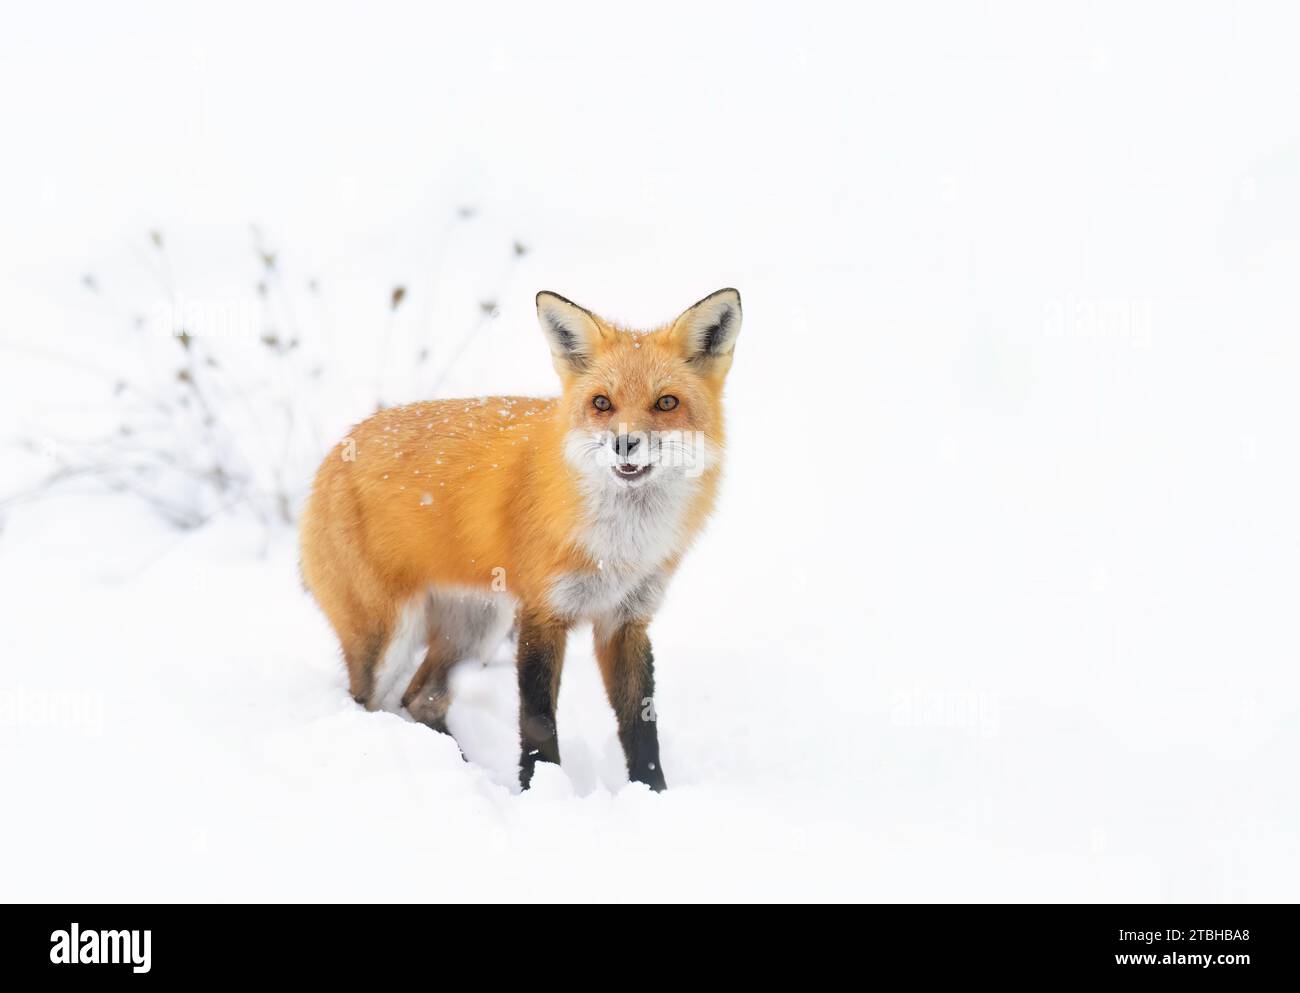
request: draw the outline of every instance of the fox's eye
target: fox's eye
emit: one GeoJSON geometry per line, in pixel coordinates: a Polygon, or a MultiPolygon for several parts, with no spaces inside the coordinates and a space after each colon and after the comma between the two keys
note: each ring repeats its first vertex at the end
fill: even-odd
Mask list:
{"type": "Polygon", "coordinates": [[[677,407],[679,402],[675,396],[669,395],[664,395],[657,400],[656,407],[662,411],[670,411],[677,407]]]}
{"type": "Polygon", "coordinates": [[[593,406],[600,411],[607,411],[611,409],[612,405],[608,397],[601,395],[597,395],[592,399],[593,406]]]}

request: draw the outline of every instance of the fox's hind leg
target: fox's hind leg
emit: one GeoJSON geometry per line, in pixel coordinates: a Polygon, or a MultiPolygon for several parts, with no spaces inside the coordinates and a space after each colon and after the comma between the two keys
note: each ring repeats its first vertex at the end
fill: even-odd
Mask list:
{"type": "Polygon", "coordinates": [[[341,481],[327,474],[326,463],[301,521],[302,539],[301,575],[305,587],[315,598],[337,636],[344,657],[350,692],[355,701],[373,710],[382,691],[380,671],[398,625],[398,609],[390,595],[391,583],[373,566],[358,538],[358,529],[347,524],[355,518],[355,498],[341,481]]]}
{"type": "Polygon", "coordinates": [[[390,640],[393,623],[380,604],[365,602],[354,587],[331,569],[335,561],[318,548],[312,557],[304,556],[304,579],[308,589],[317,601],[338,639],[345,663],[350,694],[359,704],[368,705],[375,689],[375,673],[390,640]]]}
{"type": "Polygon", "coordinates": [[[370,709],[374,709],[377,695],[378,675],[391,644],[396,626],[395,619],[378,610],[366,610],[355,604],[349,605],[352,609],[344,609],[341,604],[331,603],[327,615],[334,627],[342,648],[348,677],[349,690],[354,700],[370,709]]]}
{"type": "Polygon", "coordinates": [[[451,671],[458,662],[472,658],[486,659],[512,623],[514,604],[505,598],[470,592],[432,590],[428,598],[425,639],[427,649],[422,662],[402,696],[402,705],[413,718],[441,732],[448,733],[446,718],[451,701],[449,682],[451,671]]]}
{"type": "Polygon", "coordinates": [[[388,632],[381,629],[357,635],[344,643],[344,657],[348,675],[349,689],[354,701],[367,707],[374,691],[374,677],[377,664],[383,654],[388,642],[388,632]]]}
{"type": "Polygon", "coordinates": [[[451,670],[459,658],[448,650],[448,642],[435,633],[431,637],[430,643],[422,662],[406,689],[401,700],[402,705],[414,719],[441,733],[449,733],[446,723],[446,717],[451,701],[449,678],[451,670]]]}

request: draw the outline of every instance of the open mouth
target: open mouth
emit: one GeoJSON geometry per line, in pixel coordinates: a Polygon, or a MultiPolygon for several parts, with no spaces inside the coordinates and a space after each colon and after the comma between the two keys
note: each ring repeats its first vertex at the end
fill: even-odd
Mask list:
{"type": "Polygon", "coordinates": [[[652,466],[648,464],[644,465],[624,464],[619,464],[612,467],[612,470],[615,476],[624,480],[634,480],[643,478],[650,473],[652,466]]]}

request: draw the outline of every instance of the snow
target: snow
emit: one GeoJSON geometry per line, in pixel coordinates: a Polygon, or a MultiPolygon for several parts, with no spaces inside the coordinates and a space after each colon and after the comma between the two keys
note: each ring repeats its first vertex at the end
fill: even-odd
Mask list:
{"type": "MultiPolygon", "coordinates": [[[[742,291],[746,316],[728,389],[728,478],[717,515],[670,590],[652,630],[666,794],[628,784],[586,632],[571,639],[558,715],[563,763],[516,792],[516,699],[508,649],[457,671],[450,724],[462,746],[392,714],[367,714],[350,701],[332,633],[298,582],[294,537],[232,510],[193,532],[176,532],[136,500],[83,487],[0,510],[0,776],[10,814],[0,827],[0,893],[14,901],[224,900],[757,899],[1227,901],[1296,899],[1300,670],[1300,473],[1297,469],[1300,183],[1294,12],[1285,7],[954,5],[883,12],[668,4],[626,23],[603,5],[485,11],[363,5],[302,16],[250,4],[29,13],[0,39],[0,102],[9,132],[0,242],[0,415],[12,440],[93,428],[105,405],[94,376],[49,354],[111,362],[120,313],[142,299],[131,274],[148,229],[164,229],[187,300],[241,301],[253,281],[246,221],[272,233],[285,272],[320,280],[321,316],[304,348],[330,364],[326,422],[293,452],[297,476],[375,402],[427,396],[435,372],[399,364],[403,337],[434,329],[439,355],[464,354],[438,382],[437,396],[546,395],[555,383],[532,296],[547,287],[630,326],[658,323],[722,285],[742,291]],[[392,321],[386,308],[395,284],[409,289],[392,321]]],[[[0,495],[29,482],[40,456],[5,452],[0,495]]]]}

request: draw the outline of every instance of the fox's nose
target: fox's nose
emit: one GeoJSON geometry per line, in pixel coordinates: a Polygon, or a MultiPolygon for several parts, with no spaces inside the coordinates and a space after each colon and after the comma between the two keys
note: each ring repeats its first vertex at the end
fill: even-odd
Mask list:
{"type": "Polygon", "coordinates": [[[640,437],[631,435],[614,435],[611,439],[611,445],[620,458],[627,459],[640,443],[640,437]]]}

